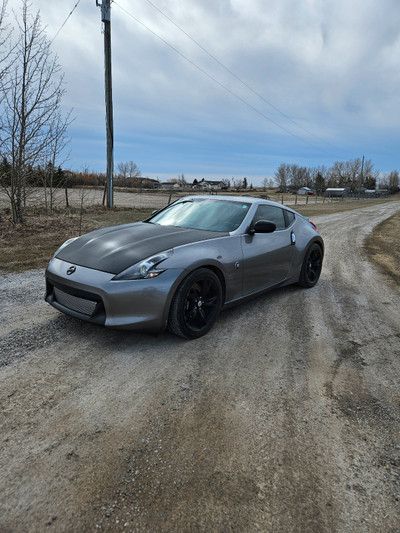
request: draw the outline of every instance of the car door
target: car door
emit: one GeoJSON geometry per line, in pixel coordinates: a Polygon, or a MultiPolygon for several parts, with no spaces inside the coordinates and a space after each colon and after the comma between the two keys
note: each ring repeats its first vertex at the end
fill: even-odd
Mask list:
{"type": "Polygon", "coordinates": [[[292,243],[291,228],[286,226],[287,221],[281,208],[269,205],[259,205],[252,222],[253,226],[258,220],[267,220],[276,223],[276,230],[271,233],[257,233],[253,235],[242,235],[243,265],[243,295],[245,296],[273,286],[283,281],[288,275],[292,261],[294,247],[292,243]]]}

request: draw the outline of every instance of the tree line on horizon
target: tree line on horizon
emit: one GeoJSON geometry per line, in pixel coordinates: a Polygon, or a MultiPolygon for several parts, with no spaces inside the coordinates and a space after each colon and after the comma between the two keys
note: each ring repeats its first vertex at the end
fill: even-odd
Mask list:
{"type": "Polygon", "coordinates": [[[328,188],[347,188],[351,192],[356,193],[366,189],[387,189],[391,192],[395,192],[399,190],[399,173],[396,169],[388,173],[381,173],[375,169],[372,161],[358,158],[346,161],[336,161],[332,166],[328,168],[324,166],[310,167],[303,167],[296,164],[290,164],[282,163],[275,172],[274,178],[276,185],[280,191],[284,192],[289,190],[296,191],[302,187],[308,187],[318,193],[322,193],[328,188]]]}

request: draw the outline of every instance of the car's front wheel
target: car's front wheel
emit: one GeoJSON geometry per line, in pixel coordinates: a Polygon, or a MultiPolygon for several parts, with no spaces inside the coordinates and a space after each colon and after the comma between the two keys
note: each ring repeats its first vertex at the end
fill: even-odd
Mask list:
{"type": "Polygon", "coordinates": [[[299,281],[299,285],[306,288],[310,288],[315,286],[319,279],[322,268],[323,254],[321,247],[317,244],[313,243],[306,252],[301,271],[299,281]]]}
{"type": "Polygon", "coordinates": [[[223,296],[221,283],[217,275],[212,271],[206,268],[201,268],[194,271],[186,277],[176,291],[171,304],[168,325],[169,330],[175,334],[188,339],[198,338],[208,332],[214,324],[222,305],[222,300],[223,296]]]}

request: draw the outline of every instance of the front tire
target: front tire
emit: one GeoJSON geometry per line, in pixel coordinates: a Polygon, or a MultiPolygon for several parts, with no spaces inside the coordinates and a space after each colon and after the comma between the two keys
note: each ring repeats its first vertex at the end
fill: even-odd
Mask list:
{"type": "Polygon", "coordinates": [[[172,300],[168,322],[168,329],[173,333],[177,335],[188,339],[192,339],[200,337],[205,334],[211,329],[215,322],[222,306],[222,288],[221,283],[217,275],[212,271],[206,268],[201,268],[194,271],[186,277],[176,291],[172,300]]]}
{"type": "Polygon", "coordinates": [[[321,248],[317,243],[313,243],[306,252],[301,271],[299,281],[299,286],[306,288],[311,288],[315,286],[319,279],[322,268],[323,253],[321,248]]]}

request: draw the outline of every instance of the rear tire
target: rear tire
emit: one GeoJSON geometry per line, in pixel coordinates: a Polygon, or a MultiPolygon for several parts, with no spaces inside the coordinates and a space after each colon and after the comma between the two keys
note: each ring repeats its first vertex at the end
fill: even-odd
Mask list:
{"type": "Polygon", "coordinates": [[[300,276],[298,283],[301,287],[307,288],[311,288],[315,286],[319,279],[322,268],[323,253],[321,248],[317,243],[313,243],[306,252],[301,271],[300,276]]]}
{"type": "Polygon", "coordinates": [[[220,311],[222,304],[222,288],[221,283],[217,275],[212,271],[206,268],[201,268],[194,271],[186,277],[176,291],[172,300],[168,322],[168,329],[173,333],[177,335],[188,339],[192,339],[200,337],[208,332],[214,324],[220,311]]]}

